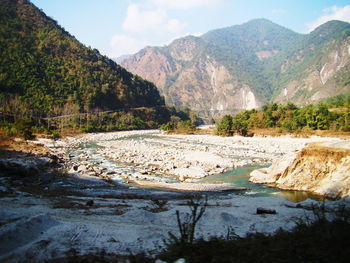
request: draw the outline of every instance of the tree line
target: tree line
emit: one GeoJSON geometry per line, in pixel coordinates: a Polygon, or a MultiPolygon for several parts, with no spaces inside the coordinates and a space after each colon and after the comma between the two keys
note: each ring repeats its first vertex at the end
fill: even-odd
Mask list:
{"type": "Polygon", "coordinates": [[[218,135],[229,136],[236,134],[246,136],[250,134],[249,130],[256,128],[278,128],[282,131],[292,132],[310,130],[329,130],[350,132],[350,93],[347,94],[331,98],[317,105],[308,105],[304,107],[299,107],[291,103],[285,105],[274,103],[264,105],[261,110],[252,109],[244,111],[233,116],[231,115],[226,115],[216,124],[216,132],[218,135]]]}

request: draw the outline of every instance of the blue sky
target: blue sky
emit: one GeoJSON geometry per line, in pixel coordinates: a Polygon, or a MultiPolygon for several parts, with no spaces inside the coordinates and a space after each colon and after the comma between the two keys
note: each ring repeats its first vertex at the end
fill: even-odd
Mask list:
{"type": "Polygon", "coordinates": [[[199,35],[215,29],[240,24],[256,18],[265,18],[300,33],[305,33],[309,32],[319,25],[329,20],[335,19],[350,22],[350,0],[344,0],[97,0],[30,0],[34,4],[40,8],[49,16],[53,18],[80,41],[86,45],[99,49],[101,53],[112,58],[125,54],[133,54],[145,46],[163,45],[168,44],[175,39],[189,34],[199,35]]]}

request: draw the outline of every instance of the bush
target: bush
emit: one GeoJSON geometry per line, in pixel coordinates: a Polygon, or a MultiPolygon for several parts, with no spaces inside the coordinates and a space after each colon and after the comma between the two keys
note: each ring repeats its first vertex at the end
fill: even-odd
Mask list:
{"type": "Polygon", "coordinates": [[[51,136],[51,139],[55,140],[55,141],[59,139],[61,137],[60,134],[59,130],[53,130],[51,133],[50,138],[51,136]]]}
{"type": "Polygon", "coordinates": [[[216,134],[223,136],[232,136],[233,134],[233,126],[232,128],[233,123],[233,119],[231,115],[225,115],[217,125],[216,128],[216,134]]]}
{"type": "Polygon", "coordinates": [[[162,130],[167,131],[171,131],[177,133],[183,133],[187,134],[192,133],[195,131],[196,131],[196,126],[189,120],[185,120],[187,121],[171,121],[167,123],[160,126],[159,129],[162,130]]]}
{"type": "Polygon", "coordinates": [[[23,139],[27,140],[31,140],[35,138],[35,137],[32,132],[32,121],[28,119],[18,119],[17,121],[16,119],[15,126],[16,134],[21,136],[23,139]]]}

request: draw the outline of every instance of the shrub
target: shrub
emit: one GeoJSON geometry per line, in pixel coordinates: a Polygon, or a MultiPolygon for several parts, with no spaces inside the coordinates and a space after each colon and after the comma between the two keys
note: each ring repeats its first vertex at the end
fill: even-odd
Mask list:
{"type": "Polygon", "coordinates": [[[35,138],[35,137],[32,132],[32,124],[31,120],[27,119],[17,119],[15,123],[16,134],[17,134],[24,138],[23,139],[27,140],[31,140],[35,138]]]}
{"type": "Polygon", "coordinates": [[[225,115],[217,125],[216,128],[216,134],[223,136],[232,136],[233,134],[233,126],[232,128],[233,123],[233,119],[231,115],[225,115]]]}
{"type": "Polygon", "coordinates": [[[207,197],[203,200],[199,197],[195,198],[191,198],[187,203],[187,204],[190,209],[191,213],[186,215],[181,218],[180,213],[177,209],[176,214],[177,222],[180,235],[180,238],[169,231],[169,240],[164,240],[165,245],[169,247],[174,246],[187,244],[191,244],[194,242],[196,225],[201,218],[203,216],[207,206],[207,197]]]}
{"type": "Polygon", "coordinates": [[[55,130],[51,132],[51,136],[50,137],[54,140],[56,141],[57,140],[61,137],[60,134],[59,130],[55,130]]]}

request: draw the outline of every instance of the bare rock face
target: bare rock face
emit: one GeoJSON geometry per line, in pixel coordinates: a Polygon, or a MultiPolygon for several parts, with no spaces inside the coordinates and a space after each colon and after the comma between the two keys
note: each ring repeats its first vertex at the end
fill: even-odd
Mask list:
{"type": "Polygon", "coordinates": [[[203,41],[195,37],[188,37],[174,41],[166,50],[159,48],[146,48],[122,62],[123,66],[130,71],[156,84],[167,103],[179,106],[186,106],[198,112],[201,117],[207,118],[240,111],[241,110],[257,108],[263,104],[260,99],[256,96],[255,91],[247,84],[238,80],[237,76],[233,73],[223,64],[218,61],[214,58],[198,50],[203,47],[203,41]]]}
{"type": "Polygon", "coordinates": [[[144,78],[154,83],[158,87],[164,87],[166,83],[167,75],[174,73],[174,67],[172,61],[167,58],[159,49],[147,47],[135,55],[130,57],[123,62],[123,66],[135,74],[139,75],[144,78]]]}
{"type": "MultiPolygon", "coordinates": [[[[310,144],[297,154],[294,153],[276,161],[268,168],[256,170],[250,174],[250,181],[256,183],[274,183],[278,188],[290,190],[296,190],[311,191],[321,195],[334,198],[350,196],[350,148],[331,147],[320,144],[310,144]]],[[[348,144],[349,140],[343,144],[348,144]]]]}

